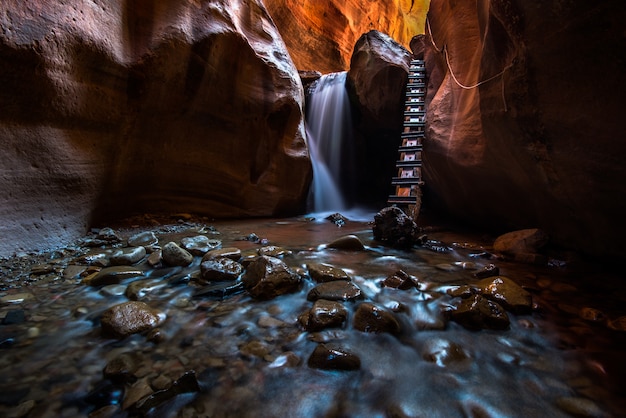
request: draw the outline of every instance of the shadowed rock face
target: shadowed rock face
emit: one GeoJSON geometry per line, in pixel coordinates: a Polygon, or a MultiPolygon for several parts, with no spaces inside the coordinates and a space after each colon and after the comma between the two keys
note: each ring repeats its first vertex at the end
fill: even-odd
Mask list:
{"type": "Polygon", "coordinates": [[[424,17],[430,1],[424,0],[364,1],[360,0],[335,1],[329,0],[265,0],[266,5],[283,38],[298,69],[305,70],[317,70],[324,73],[348,70],[353,48],[360,36],[371,30],[378,30],[387,34],[401,44],[408,46],[412,37],[424,31],[424,17]]]}
{"type": "Polygon", "coordinates": [[[542,3],[507,0],[487,0],[476,3],[432,0],[429,15],[432,38],[427,32],[426,51],[429,79],[427,106],[427,140],[424,153],[425,178],[430,194],[429,204],[438,202],[449,211],[466,219],[502,228],[541,227],[558,243],[585,249],[590,253],[623,254],[626,248],[619,229],[626,211],[626,168],[622,159],[626,153],[621,112],[623,108],[625,63],[618,51],[625,51],[624,25],[626,10],[619,1],[542,3]],[[477,88],[461,88],[454,80],[449,66],[461,84],[470,87],[489,79],[477,88]],[[448,58],[440,51],[445,46],[448,58]]]}
{"type": "Polygon", "coordinates": [[[302,119],[303,92],[298,74],[269,15],[260,1],[74,1],[69,5],[56,2],[6,0],[0,12],[0,110],[0,139],[4,158],[0,170],[0,254],[8,254],[17,249],[43,248],[80,236],[91,222],[136,212],[193,212],[215,217],[258,216],[295,213],[304,202],[311,174],[302,119]]]}

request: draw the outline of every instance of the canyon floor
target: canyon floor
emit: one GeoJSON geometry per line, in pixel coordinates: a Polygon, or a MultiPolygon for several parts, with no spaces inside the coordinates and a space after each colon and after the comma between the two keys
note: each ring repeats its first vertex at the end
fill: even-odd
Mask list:
{"type": "Polygon", "coordinates": [[[218,221],[181,214],[169,217],[144,215],[111,224],[115,240],[98,242],[98,229],[69,247],[0,259],[0,415],[8,417],[115,417],[134,416],[199,417],[564,417],[572,416],[613,417],[625,412],[626,290],[614,270],[566,252],[554,251],[544,266],[508,261],[492,254],[493,236],[433,221],[419,220],[422,231],[438,246],[393,249],[374,241],[370,222],[375,214],[346,214],[347,221],[338,225],[318,216],[283,219],[227,220],[218,221]],[[243,266],[261,251],[282,260],[301,280],[297,289],[275,297],[259,299],[231,283],[200,281],[203,255],[196,255],[187,267],[170,266],[150,255],[167,243],[205,235],[214,247],[238,249],[243,266]],[[492,263],[506,276],[532,294],[533,306],[529,314],[508,313],[509,325],[506,329],[468,329],[445,314],[458,304],[457,289],[480,281],[473,275],[492,263]],[[334,300],[346,314],[336,326],[308,331],[300,318],[314,306],[310,291],[318,286],[310,271],[319,262],[341,269],[361,293],[357,299],[334,300]],[[161,313],[163,322],[149,330],[118,339],[103,332],[101,319],[104,312],[133,298],[161,313]],[[90,280],[107,267],[117,250],[127,247],[128,239],[148,231],[157,238],[144,257],[129,267],[139,272],[114,284],[90,285],[90,280]],[[359,322],[361,304],[370,307],[373,314],[393,318],[391,328],[362,327],[359,322]],[[399,270],[406,272],[414,284],[403,290],[382,284],[399,270]],[[351,234],[365,246],[327,245],[351,234]]]}

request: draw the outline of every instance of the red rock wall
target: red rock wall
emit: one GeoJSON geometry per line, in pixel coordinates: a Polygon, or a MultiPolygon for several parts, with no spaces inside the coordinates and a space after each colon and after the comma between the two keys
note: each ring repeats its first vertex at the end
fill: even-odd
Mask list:
{"type": "Polygon", "coordinates": [[[3,155],[0,170],[0,256],[18,249],[35,249],[58,244],[82,234],[94,220],[126,215],[133,212],[193,212],[215,217],[260,216],[297,212],[303,205],[311,175],[302,117],[303,95],[301,83],[283,42],[261,1],[86,1],[38,1],[4,0],[0,9],[0,140],[3,155]]]}
{"type": "Polygon", "coordinates": [[[477,2],[456,2],[433,0],[428,15],[433,37],[427,32],[426,57],[430,79],[427,115],[428,124],[424,158],[426,179],[431,203],[436,203],[458,216],[498,228],[542,227],[559,243],[584,249],[591,253],[623,256],[625,248],[621,227],[626,209],[626,169],[624,163],[626,146],[622,121],[625,63],[620,51],[626,50],[624,27],[626,9],[621,1],[596,1],[549,2],[513,0],[482,0],[477,2]],[[454,79],[453,74],[461,84],[474,88],[461,88],[454,79]]]}
{"type": "Polygon", "coordinates": [[[413,36],[424,32],[424,19],[428,6],[429,0],[362,1],[358,0],[337,1],[333,0],[265,0],[265,4],[285,41],[296,67],[301,70],[316,70],[324,73],[348,70],[354,46],[361,35],[372,30],[377,30],[385,33],[407,48],[413,36]]]}

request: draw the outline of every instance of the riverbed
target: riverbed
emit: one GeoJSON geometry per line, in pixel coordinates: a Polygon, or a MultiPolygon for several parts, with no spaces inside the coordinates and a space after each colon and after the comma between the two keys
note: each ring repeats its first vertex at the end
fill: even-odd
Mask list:
{"type": "Polygon", "coordinates": [[[547,266],[508,261],[492,253],[493,236],[436,223],[422,223],[423,233],[447,250],[417,246],[406,250],[389,248],[372,239],[371,214],[361,213],[338,225],[316,215],[295,218],[218,221],[181,214],[171,217],[141,216],[110,225],[121,239],[120,243],[85,246],[99,231],[67,247],[0,260],[0,415],[38,417],[106,416],[237,417],[517,417],[622,416],[625,410],[626,287],[615,272],[566,252],[554,253],[547,266]],[[148,263],[148,255],[134,265],[143,275],[114,286],[88,286],[84,279],[102,268],[114,248],[124,247],[129,237],[150,230],[159,238],[157,246],[202,234],[224,246],[240,249],[242,259],[257,257],[259,249],[272,245],[284,250],[276,255],[303,279],[299,290],[267,300],[256,300],[246,291],[198,296],[199,285],[195,282],[202,256],[183,268],[148,263]],[[474,274],[490,264],[532,294],[533,308],[529,314],[509,314],[510,326],[503,330],[470,330],[446,317],[445,312],[457,302],[449,291],[478,281],[474,274]],[[362,293],[361,299],[342,301],[348,315],[343,325],[313,332],[304,330],[297,318],[314,304],[306,297],[315,284],[306,267],[312,263],[324,263],[343,270],[362,293]],[[156,334],[138,333],[120,340],[103,334],[99,318],[106,309],[129,300],[124,289],[136,278],[162,280],[139,295],[139,299],[166,316],[156,334]],[[401,326],[401,332],[364,332],[353,327],[355,312],[361,303],[371,303],[391,313],[401,326]],[[309,358],[319,344],[336,344],[360,360],[358,369],[338,370],[310,367],[309,358]],[[417,285],[405,291],[380,285],[382,281],[400,269],[413,277],[417,285]],[[119,358],[130,359],[129,377],[121,382],[104,376],[103,369],[119,358]],[[327,247],[330,242],[352,234],[365,246],[358,250],[327,247]]]}

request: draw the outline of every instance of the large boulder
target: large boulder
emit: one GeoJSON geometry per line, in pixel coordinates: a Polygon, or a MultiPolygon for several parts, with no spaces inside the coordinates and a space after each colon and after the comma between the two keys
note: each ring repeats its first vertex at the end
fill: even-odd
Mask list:
{"type": "Polygon", "coordinates": [[[552,3],[483,1],[478,9],[474,3],[431,0],[425,54],[429,79],[427,103],[427,139],[424,146],[424,175],[430,204],[437,202],[454,215],[503,230],[536,226],[545,231],[555,243],[586,250],[590,253],[624,257],[626,245],[620,226],[626,207],[626,167],[622,161],[626,151],[621,114],[626,88],[621,78],[626,69],[626,62],[617,56],[626,46],[623,30],[626,11],[622,3],[614,1],[552,3]]]}
{"type": "Polygon", "coordinates": [[[361,36],[354,47],[348,74],[347,86],[351,99],[355,123],[354,141],[358,144],[357,165],[359,184],[358,195],[363,202],[381,204],[387,197],[390,190],[390,179],[398,173],[393,163],[398,157],[398,148],[403,125],[403,111],[411,54],[408,50],[386,34],[376,31],[369,31],[361,36]]]}
{"type": "Polygon", "coordinates": [[[297,67],[302,70],[316,70],[326,73],[347,70],[354,45],[362,34],[372,29],[387,33],[402,44],[408,46],[413,36],[424,31],[424,21],[430,0],[394,0],[388,1],[336,0],[314,1],[280,0],[263,0],[267,7],[282,36],[297,67]]]}
{"type": "Polygon", "coordinates": [[[304,137],[302,83],[278,32],[261,0],[194,2],[137,0],[133,2],[111,1],[100,4],[84,0],[70,2],[6,0],[0,14],[0,137],[4,146],[0,182],[0,255],[7,255],[18,249],[32,249],[61,244],[82,235],[92,222],[137,212],[192,212],[214,217],[261,216],[295,213],[303,207],[312,174],[304,137]]]}

